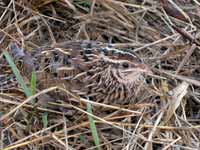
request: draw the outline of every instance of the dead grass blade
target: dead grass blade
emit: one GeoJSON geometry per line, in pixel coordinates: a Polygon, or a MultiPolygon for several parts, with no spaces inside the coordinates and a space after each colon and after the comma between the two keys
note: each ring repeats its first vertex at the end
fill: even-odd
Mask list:
{"type": "Polygon", "coordinates": [[[169,92],[173,94],[170,96],[169,103],[166,113],[166,115],[164,119],[164,124],[168,122],[171,118],[175,112],[176,110],[180,105],[182,101],[184,96],[187,94],[187,90],[189,86],[189,84],[185,82],[182,82],[182,83],[172,90],[173,91],[169,92]]]}

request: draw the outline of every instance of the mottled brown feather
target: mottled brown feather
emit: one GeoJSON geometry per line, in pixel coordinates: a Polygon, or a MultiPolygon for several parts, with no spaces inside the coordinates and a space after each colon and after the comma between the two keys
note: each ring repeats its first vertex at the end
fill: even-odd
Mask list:
{"type": "Polygon", "coordinates": [[[22,55],[18,58],[22,61],[24,65],[21,71],[30,78],[30,72],[34,70],[37,72],[38,79],[40,88],[46,88],[52,86],[59,85],[63,86],[75,94],[82,96],[87,97],[92,100],[99,102],[103,102],[109,104],[115,103],[117,104],[121,104],[129,102],[134,98],[136,89],[138,88],[139,84],[144,81],[144,74],[150,72],[150,70],[145,64],[141,63],[139,59],[132,54],[128,52],[124,52],[120,50],[111,48],[105,46],[105,44],[88,41],[77,41],[73,42],[68,42],[57,44],[53,46],[49,47],[44,47],[40,49],[33,50],[27,54],[27,52],[20,52],[20,47],[13,42],[10,47],[11,53],[14,53],[14,57],[16,57],[18,53],[22,55]]]}

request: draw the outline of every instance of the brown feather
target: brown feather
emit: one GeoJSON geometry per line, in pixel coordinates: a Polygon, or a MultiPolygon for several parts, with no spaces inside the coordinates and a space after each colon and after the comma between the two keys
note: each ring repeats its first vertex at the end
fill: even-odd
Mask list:
{"type": "MultiPolygon", "coordinates": [[[[92,42],[77,41],[75,42],[68,42],[57,44],[51,47],[43,48],[40,51],[39,49],[33,54],[25,54],[20,58],[24,63],[24,69],[29,68],[29,70],[36,70],[38,76],[38,80],[41,88],[46,88],[50,86],[61,85],[65,85],[65,88],[76,94],[80,96],[86,96],[96,101],[111,104],[115,103],[122,104],[130,101],[135,95],[135,90],[140,83],[143,82],[143,75],[151,70],[148,67],[140,62],[137,57],[130,53],[121,51],[117,49],[107,48],[104,44],[92,42]],[[27,60],[25,62],[25,57],[30,56],[30,55],[35,59],[27,60]]],[[[12,47],[10,50],[13,51],[12,47]]]]}

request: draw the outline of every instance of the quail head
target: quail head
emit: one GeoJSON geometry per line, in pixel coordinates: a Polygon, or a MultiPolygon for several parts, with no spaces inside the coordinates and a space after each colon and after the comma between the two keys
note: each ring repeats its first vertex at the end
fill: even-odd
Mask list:
{"type": "Polygon", "coordinates": [[[56,44],[53,46],[47,47],[43,47],[39,49],[33,50],[28,55],[24,52],[16,52],[18,46],[16,44],[12,44],[11,51],[15,51],[14,53],[19,55],[21,53],[20,58],[23,63],[23,65],[22,73],[26,71],[23,70],[28,70],[29,75],[27,73],[23,73],[30,77],[31,70],[37,72],[39,84],[40,88],[46,88],[52,86],[59,85],[63,86],[70,91],[75,94],[82,97],[86,97],[93,101],[106,103],[107,104],[122,104],[130,102],[134,97],[137,89],[140,84],[144,82],[144,75],[151,73],[151,71],[148,66],[141,62],[140,59],[131,53],[112,48],[110,48],[104,44],[90,41],[77,41],[73,42],[68,42],[56,44]]]}

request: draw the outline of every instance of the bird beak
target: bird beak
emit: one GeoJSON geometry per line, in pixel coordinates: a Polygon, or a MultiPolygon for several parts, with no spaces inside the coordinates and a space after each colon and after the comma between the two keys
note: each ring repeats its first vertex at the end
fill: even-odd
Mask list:
{"type": "Polygon", "coordinates": [[[165,77],[159,76],[154,74],[151,68],[147,65],[143,64],[139,64],[136,68],[132,68],[122,71],[125,73],[138,72],[136,73],[142,72],[140,73],[145,73],[145,75],[155,78],[160,79],[167,79],[165,77]]]}
{"type": "Polygon", "coordinates": [[[143,72],[148,75],[152,75],[153,73],[149,66],[144,64],[140,64],[137,66],[137,70],[141,72],[143,72]]]}
{"type": "Polygon", "coordinates": [[[154,74],[153,73],[149,67],[145,65],[146,66],[142,65],[144,66],[139,65],[141,66],[137,66],[136,68],[132,68],[124,70],[123,72],[126,73],[136,72],[139,73],[144,73],[148,75],[150,74],[154,74]]]}
{"type": "Polygon", "coordinates": [[[148,76],[159,79],[167,79],[161,76],[156,75],[152,72],[152,68],[151,70],[149,66],[144,64],[140,64],[138,67],[141,72],[143,72],[148,76]]]}

